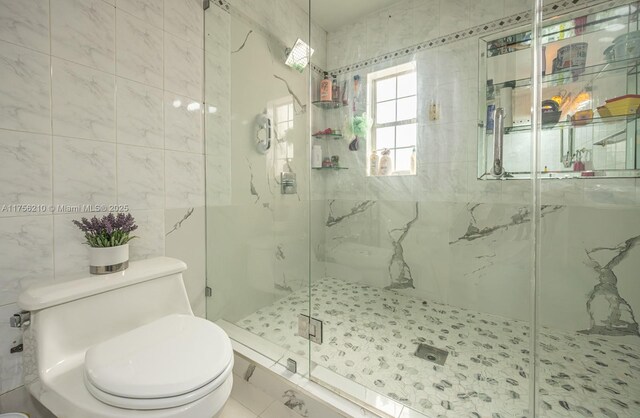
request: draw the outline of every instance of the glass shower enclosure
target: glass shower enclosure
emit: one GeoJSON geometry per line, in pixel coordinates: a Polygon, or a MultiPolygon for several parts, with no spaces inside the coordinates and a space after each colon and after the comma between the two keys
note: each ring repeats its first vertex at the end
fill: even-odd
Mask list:
{"type": "Polygon", "coordinates": [[[205,107],[207,227],[207,318],[221,325],[234,340],[281,365],[297,364],[297,373],[376,411],[395,417],[640,417],[640,335],[635,314],[640,307],[640,214],[637,68],[640,60],[637,1],[475,1],[375,0],[342,2],[311,0],[213,1],[205,12],[205,107]]]}

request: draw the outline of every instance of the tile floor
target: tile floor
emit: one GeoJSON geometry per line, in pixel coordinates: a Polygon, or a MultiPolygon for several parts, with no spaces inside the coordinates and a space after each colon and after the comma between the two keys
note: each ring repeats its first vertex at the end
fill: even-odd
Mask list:
{"type": "MultiPolygon", "coordinates": [[[[527,416],[529,376],[529,328],[527,323],[426,301],[363,285],[328,278],[315,283],[312,288],[312,313],[324,322],[324,345],[312,344],[312,361],[354,381],[399,401],[429,416],[458,418],[464,416],[502,418],[527,416]],[[419,342],[449,351],[444,367],[414,355],[419,342]]],[[[640,413],[640,347],[619,343],[614,337],[592,336],[547,329],[540,331],[540,396],[545,417],[575,417],[638,418],[640,413]]],[[[297,315],[308,311],[308,292],[301,289],[239,321],[238,325],[300,356],[306,355],[308,342],[297,335],[297,315]]]]}

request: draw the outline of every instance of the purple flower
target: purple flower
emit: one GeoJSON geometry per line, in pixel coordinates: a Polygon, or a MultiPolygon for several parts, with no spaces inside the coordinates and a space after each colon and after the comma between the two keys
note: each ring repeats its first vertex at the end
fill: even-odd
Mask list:
{"type": "Polygon", "coordinates": [[[95,216],[89,219],[83,217],[80,221],[76,220],[72,221],[85,235],[88,244],[94,247],[121,245],[136,237],[128,235],[139,227],[135,224],[135,220],[131,214],[118,213],[117,215],[110,213],[99,219],[95,216]]]}

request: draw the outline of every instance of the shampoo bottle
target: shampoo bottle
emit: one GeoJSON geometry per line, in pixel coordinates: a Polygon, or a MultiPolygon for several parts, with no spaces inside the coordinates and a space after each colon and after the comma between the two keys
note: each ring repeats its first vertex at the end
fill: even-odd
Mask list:
{"type": "Polygon", "coordinates": [[[373,176],[377,176],[378,174],[378,155],[376,151],[375,150],[371,152],[370,161],[370,175],[373,176]]]}
{"type": "Polygon", "coordinates": [[[393,163],[390,154],[391,151],[389,149],[386,149],[382,152],[382,156],[380,160],[379,175],[382,176],[386,176],[390,174],[393,170],[393,163]]]}
{"type": "Polygon", "coordinates": [[[322,147],[319,145],[314,145],[312,148],[312,167],[315,168],[321,168],[322,166],[322,147]]]}
{"type": "Polygon", "coordinates": [[[333,75],[332,88],[332,97],[333,101],[337,102],[340,101],[340,88],[337,79],[336,75],[333,75]]]}
{"type": "Polygon", "coordinates": [[[321,81],[320,86],[320,100],[323,101],[332,101],[332,82],[327,72],[325,72],[324,75],[324,79],[321,81]]]}

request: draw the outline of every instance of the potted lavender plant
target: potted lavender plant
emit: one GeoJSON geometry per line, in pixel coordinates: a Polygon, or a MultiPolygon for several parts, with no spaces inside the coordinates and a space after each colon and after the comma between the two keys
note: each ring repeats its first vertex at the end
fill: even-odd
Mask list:
{"type": "Polygon", "coordinates": [[[83,217],[80,221],[74,220],[73,222],[79,229],[85,233],[86,244],[90,247],[89,251],[90,257],[90,274],[106,274],[121,271],[128,267],[129,255],[129,241],[136,237],[129,234],[138,228],[132,214],[117,213],[116,215],[110,213],[99,219],[95,216],[89,220],[83,217]]]}

